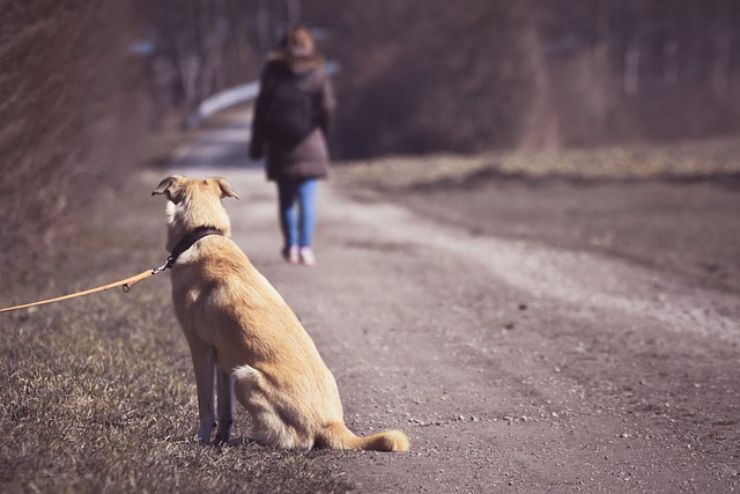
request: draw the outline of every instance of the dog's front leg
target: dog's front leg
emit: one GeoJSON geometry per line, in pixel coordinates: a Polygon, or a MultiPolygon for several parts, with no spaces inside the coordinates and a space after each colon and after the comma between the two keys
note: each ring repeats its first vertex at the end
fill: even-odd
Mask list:
{"type": "Polygon", "coordinates": [[[198,400],[199,416],[199,427],[197,438],[200,442],[205,443],[209,442],[213,430],[216,426],[214,405],[214,382],[215,360],[215,350],[210,347],[200,345],[196,346],[191,345],[191,351],[195,374],[198,400]]]}
{"type": "Polygon", "coordinates": [[[217,405],[218,413],[218,426],[216,436],[216,443],[228,443],[232,432],[234,409],[234,379],[231,373],[218,368],[216,372],[218,401],[217,405]]]}

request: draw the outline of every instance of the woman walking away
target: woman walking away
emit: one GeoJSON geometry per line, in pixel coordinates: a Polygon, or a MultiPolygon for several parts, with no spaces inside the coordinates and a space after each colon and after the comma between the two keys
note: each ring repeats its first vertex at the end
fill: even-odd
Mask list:
{"type": "Polygon", "coordinates": [[[290,263],[311,266],[316,262],[312,247],[313,233],[316,220],[316,199],[318,180],[328,177],[329,155],[326,137],[330,118],[335,105],[333,91],[323,58],[316,53],[313,39],[308,29],[299,26],[288,31],[281,42],[278,49],[270,54],[262,74],[260,92],[255,107],[249,156],[257,160],[266,153],[267,178],[277,183],[279,199],[279,217],[284,240],[282,255],[290,263]]]}

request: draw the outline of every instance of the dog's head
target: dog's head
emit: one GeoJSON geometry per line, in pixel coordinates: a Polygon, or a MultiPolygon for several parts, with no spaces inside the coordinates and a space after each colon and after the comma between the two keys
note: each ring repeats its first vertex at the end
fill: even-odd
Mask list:
{"type": "Polygon", "coordinates": [[[175,175],[166,178],[153,190],[152,195],[162,194],[166,196],[168,200],[166,209],[168,229],[166,250],[171,251],[180,239],[188,233],[199,227],[206,226],[218,229],[226,236],[230,236],[230,221],[225,209],[221,203],[221,199],[225,197],[239,198],[232,187],[223,177],[213,177],[205,179],[193,179],[183,176],[175,175]]]}

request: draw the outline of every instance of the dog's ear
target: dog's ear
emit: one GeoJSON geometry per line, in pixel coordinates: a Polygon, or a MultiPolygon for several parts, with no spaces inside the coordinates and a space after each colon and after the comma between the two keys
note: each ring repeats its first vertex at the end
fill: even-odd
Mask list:
{"type": "Polygon", "coordinates": [[[209,179],[209,180],[216,184],[220,190],[221,194],[221,198],[228,197],[239,199],[237,194],[229,183],[225,178],[221,177],[213,177],[209,179]]]}
{"type": "Polygon", "coordinates": [[[182,201],[184,188],[185,177],[177,175],[173,175],[162,180],[152,193],[152,195],[162,194],[166,195],[169,200],[176,204],[182,201]]]}

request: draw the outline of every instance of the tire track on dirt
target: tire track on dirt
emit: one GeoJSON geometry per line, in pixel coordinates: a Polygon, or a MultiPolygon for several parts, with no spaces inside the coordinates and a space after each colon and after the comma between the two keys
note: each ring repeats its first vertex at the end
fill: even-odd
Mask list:
{"type": "Polygon", "coordinates": [[[472,235],[466,231],[425,219],[410,211],[394,205],[361,204],[346,201],[339,207],[328,207],[339,214],[338,221],[360,222],[377,227],[382,224],[383,236],[395,242],[417,243],[422,238],[426,246],[445,250],[478,263],[503,282],[536,298],[548,298],[576,306],[589,308],[603,317],[602,311],[617,311],[622,314],[657,322],[671,330],[694,332],[735,342],[740,342],[740,322],[717,312],[714,305],[729,306],[740,310],[740,305],[735,297],[699,288],[686,292],[685,287],[659,273],[635,267],[623,262],[584,252],[577,252],[554,248],[545,248],[522,241],[510,241],[472,235]],[[657,285],[664,287],[659,291],[654,290],[657,285]]]}

